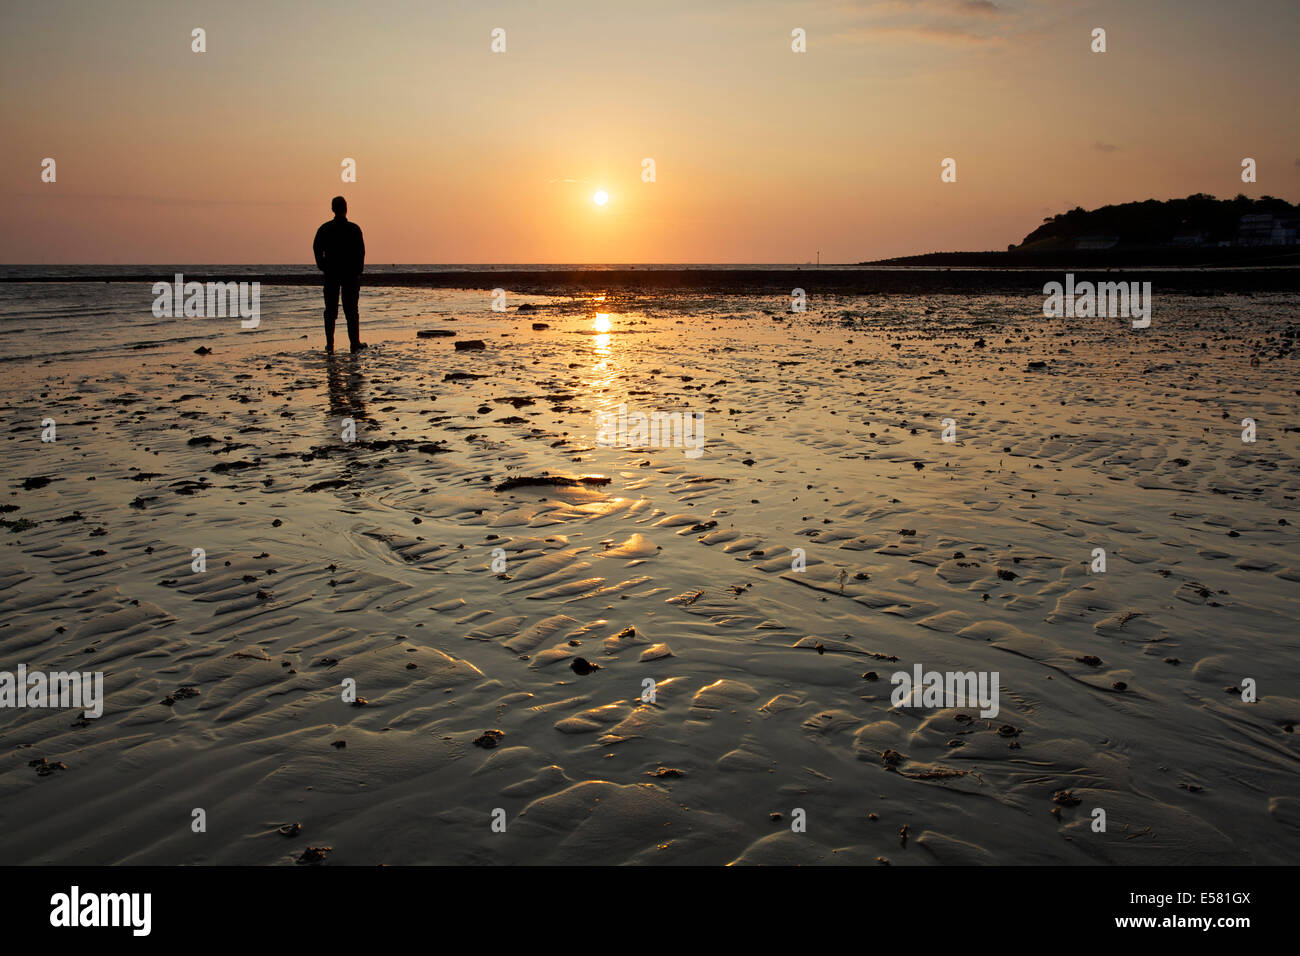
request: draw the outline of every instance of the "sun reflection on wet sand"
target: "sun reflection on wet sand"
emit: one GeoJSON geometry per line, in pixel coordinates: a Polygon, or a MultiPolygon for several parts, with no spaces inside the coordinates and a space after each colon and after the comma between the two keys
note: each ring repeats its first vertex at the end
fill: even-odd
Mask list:
{"type": "Polygon", "coordinates": [[[593,328],[597,334],[594,336],[593,345],[596,354],[604,360],[609,358],[612,353],[611,344],[612,338],[610,333],[612,328],[611,314],[605,313],[597,313],[593,324],[593,328]]]}
{"type": "MultiPolygon", "coordinates": [[[[593,323],[592,345],[595,359],[584,385],[593,395],[602,395],[611,388],[618,375],[618,365],[614,359],[612,330],[614,317],[608,313],[596,313],[593,323]]],[[[597,402],[602,408],[607,404],[602,398],[597,402]]]]}

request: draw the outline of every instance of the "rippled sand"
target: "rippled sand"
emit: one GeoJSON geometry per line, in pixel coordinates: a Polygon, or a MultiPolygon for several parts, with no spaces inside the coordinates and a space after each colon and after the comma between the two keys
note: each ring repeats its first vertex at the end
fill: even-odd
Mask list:
{"type": "Polygon", "coordinates": [[[4,363],[6,524],[0,535],[0,669],[103,670],[105,715],[87,725],[72,711],[0,711],[0,863],[292,863],[308,846],[329,847],[326,863],[1288,863],[1300,849],[1296,738],[1300,597],[1294,296],[1158,298],[1152,328],[1135,332],[1120,320],[1044,320],[1039,297],[820,299],[798,316],[773,299],[531,299],[536,309],[495,315],[482,294],[368,290],[362,301],[369,352],[322,355],[314,292],[299,288],[264,297],[264,328],[240,334],[236,323],[162,328],[138,351],[126,317],[96,353],[26,342],[32,357],[4,363]],[[595,414],[617,407],[703,413],[704,454],[596,445],[595,414]],[[890,674],[924,669],[999,673],[1001,713],[892,707],[890,674]],[[608,477],[608,482],[497,488],[513,477],[608,477]],[[340,697],[347,678],[368,703],[352,707],[340,697]],[[57,421],[57,442],[39,440],[44,418],[57,421]],[[206,550],[207,572],[191,571],[192,548],[206,550]],[[1091,573],[1094,548],[1106,549],[1106,573],[1091,573]],[[1257,442],[1241,441],[1245,417],[1257,421],[1257,442]],[[207,832],[191,831],[193,809],[206,810],[207,832]],[[1258,701],[1241,700],[1243,678],[1257,682],[1258,701]],[[356,442],[341,441],[342,418],[355,420],[356,442]],[[39,775],[30,760],[67,765],[39,775]]]}

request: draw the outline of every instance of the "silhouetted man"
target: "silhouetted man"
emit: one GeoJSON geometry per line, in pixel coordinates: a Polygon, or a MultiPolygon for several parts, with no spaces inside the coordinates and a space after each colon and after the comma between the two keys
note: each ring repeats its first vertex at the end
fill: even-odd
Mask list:
{"type": "Polygon", "coordinates": [[[351,350],[356,352],[367,347],[359,338],[359,320],[358,305],[360,278],[364,265],[364,243],[360,227],[346,219],[347,204],[344,197],[336,195],[330,204],[335,216],[320,227],[315,236],[313,248],[316,264],[324,275],[324,294],[325,304],[324,321],[327,353],[333,353],[334,333],[341,291],[351,350]]]}

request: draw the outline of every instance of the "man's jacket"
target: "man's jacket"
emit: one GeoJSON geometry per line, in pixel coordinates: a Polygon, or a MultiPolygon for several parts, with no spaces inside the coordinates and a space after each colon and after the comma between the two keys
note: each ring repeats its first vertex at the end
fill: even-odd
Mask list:
{"type": "Polygon", "coordinates": [[[352,280],[363,272],[365,253],[362,231],[358,225],[345,219],[337,217],[324,223],[317,231],[313,244],[313,250],[317,266],[327,278],[338,280],[352,280]]]}

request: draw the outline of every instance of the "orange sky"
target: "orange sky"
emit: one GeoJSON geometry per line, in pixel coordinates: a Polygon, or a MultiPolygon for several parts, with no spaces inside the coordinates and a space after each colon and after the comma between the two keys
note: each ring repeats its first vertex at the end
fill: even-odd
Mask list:
{"type": "Polygon", "coordinates": [[[342,192],[365,232],[370,262],[806,262],[845,262],[938,250],[1006,248],[1049,215],[1069,208],[1200,193],[1300,198],[1300,91],[1294,64],[1300,37],[1300,4],[1287,0],[1229,4],[1205,0],[1075,3],[1022,0],[895,0],[891,2],[716,0],[497,2],[244,2],[6,3],[0,15],[2,263],[304,263],[331,196],[342,192]],[[1258,160],[1258,183],[1240,182],[1241,159],[1258,160]],[[957,183],[939,182],[942,158],[957,159],[957,183]],[[1090,53],[1092,28],[1107,29],[1107,53],[1090,53]],[[357,183],[340,182],[342,158],[357,159],[357,183]],[[191,53],[192,28],[207,30],[207,53],[191,53]],[[507,53],[490,52],[492,28],[506,29],[507,53]],[[791,52],[791,29],[807,31],[807,53],[791,52]],[[40,181],[45,156],[57,161],[57,183],[40,181]],[[656,159],[657,182],[640,181],[644,157],[656,159]],[[590,201],[597,188],[611,194],[605,208],[590,201]]]}

